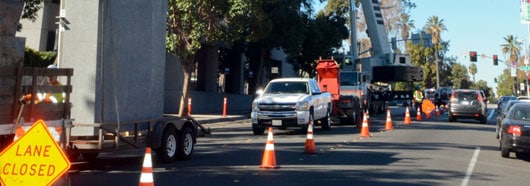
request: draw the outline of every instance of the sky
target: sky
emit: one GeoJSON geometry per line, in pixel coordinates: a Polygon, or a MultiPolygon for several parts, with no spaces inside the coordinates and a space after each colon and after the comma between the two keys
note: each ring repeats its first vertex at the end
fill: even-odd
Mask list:
{"type": "Polygon", "coordinates": [[[450,42],[449,52],[445,55],[450,56],[458,56],[457,62],[466,66],[470,65],[468,56],[470,51],[477,51],[479,56],[476,64],[478,69],[474,79],[477,81],[482,80],[487,81],[488,86],[493,88],[495,93],[497,84],[494,82],[494,78],[499,76],[507,66],[500,62],[498,66],[494,66],[491,58],[494,54],[498,55],[500,61],[505,59],[500,45],[505,43],[504,36],[513,35],[522,41],[523,40],[530,44],[529,40],[528,25],[521,23],[520,12],[520,0],[445,0],[441,1],[437,0],[412,0],[416,4],[416,8],[411,10],[411,16],[416,26],[416,29],[421,29],[426,24],[429,17],[436,16],[443,20],[448,30],[441,33],[442,40],[450,42]],[[490,58],[481,58],[482,53],[490,58]]]}
{"type": "MultiPolygon", "coordinates": [[[[419,31],[425,26],[429,17],[436,16],[443,20],[447,30],[441,33],[442,40],[450,42],[449,52],[445,56],[454,56],[458,57],[457,62],[468,67],[471,63],[468,57],[470,51],[476,51],[479,57],[476,63],[477,67],[477,73],[475,76],[475,81],[483,80],[487,82],[488,86],[492,88],[495,94],[497,85],[494,81],[494,78],[500,76],[507,66],[500,62],[498,66],[494,66],[492,56],[496,54],[500,60],[504,60],[505,58],[500,45],[504,43],[504,37],[511,35],[516,36],[520,41],[525,40],[530,44],[528,24],[521,24],[520,11],[520,0],[411,0],[416,4],[416,8],[410,10],[411,16],[415,24],[414,32],[419,31]],[[488,58],[480,58],[483,53],[488,58]]],[[[318,10],[327,3],[315,4],[315,9],[318,10]]]]}

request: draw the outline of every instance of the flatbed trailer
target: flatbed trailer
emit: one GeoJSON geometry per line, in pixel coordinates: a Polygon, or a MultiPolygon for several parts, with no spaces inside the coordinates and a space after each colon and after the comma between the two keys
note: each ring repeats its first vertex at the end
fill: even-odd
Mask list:
{"type": "Polygon", "coordinates": [[[73,69],[56,69],[21,67],[0,67],[0,75],[2,79],[0,86],[0,97],[2,95],[0,119],[0,144],[2,149],[13,141],[17,127],[27,128],[35,121],[42,118],[51,130],[55,130],[60,135],[57,140],[71,160],[76,160],[80,154],[87,160],[93,160],[102,152],[113,151],[125,149],[151,147],[156,153],[159,160],[163,162],[170,162],[180,159],[186,160],[191,158],[197,136],[199,124],[192,117],[178,117],[170,115],[163,115],[157,118],[150,118],[131,121],[120,121],[113,123],[77,123],[70,116],[71,109],[74,104],[70,103],[70,95],[72,91],[71,78],[73,74],[73,69]],[[64,93],[65,97],[64,102],[51,104],[45,103],[35,104],[35,96],[31,96],[30,104],[23,105],[18,101],[21,96],[27,94],[35,95],[40,92],[53,93],[64,93]],[[59,86],[52,86],[43,83],[46,76],[58,76],[59,81],[66,80],[66,84],[59,86]],[[95,132],[91,135],[77,135],[73,128],[84,127],[93,128],[95,132]]]}

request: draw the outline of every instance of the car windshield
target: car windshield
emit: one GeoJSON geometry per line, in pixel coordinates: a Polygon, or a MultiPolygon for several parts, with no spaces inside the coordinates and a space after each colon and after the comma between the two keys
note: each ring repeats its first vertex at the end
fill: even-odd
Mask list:
{"type": "Polygon", "coordinates": [[[468,101],[477,100],[477,94],[473,92],[457,92],[455,98],[456,98],[461,101],[468,101]]]}
{"type": "Polygon", "coordinates": [[[266,94],[270,94],[289,93],[295,93],[308,94],[308,86],[306,82],[272,82],[274,83],[270,83],[268,87],[266,88],[264,93],[266,94]]]}

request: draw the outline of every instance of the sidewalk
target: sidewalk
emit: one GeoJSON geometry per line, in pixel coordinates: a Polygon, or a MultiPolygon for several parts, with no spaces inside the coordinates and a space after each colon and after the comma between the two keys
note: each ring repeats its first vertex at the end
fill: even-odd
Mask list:
{"type": "Polygon", "coordinates": [[[200,124],[212,124],[222,122],[231,122],[235,121],[251,119],[249,115],[241,114],[226,115],[224,118],[222,114],[192,114],[191,116],[200,124]]]}

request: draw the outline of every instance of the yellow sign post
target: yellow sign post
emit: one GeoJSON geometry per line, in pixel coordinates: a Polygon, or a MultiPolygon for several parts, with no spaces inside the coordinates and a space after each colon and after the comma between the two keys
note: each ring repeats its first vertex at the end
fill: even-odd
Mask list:
{"type": "Polygon", "coordinates": [[[7,186],[14,185],[51,185],[70,168],[70,163],[67,157],[48,130],[45,122],[41,120],[37,120],[33,125],[26,133],[0,153],[0,180],[2,184],[7,186]]]}

